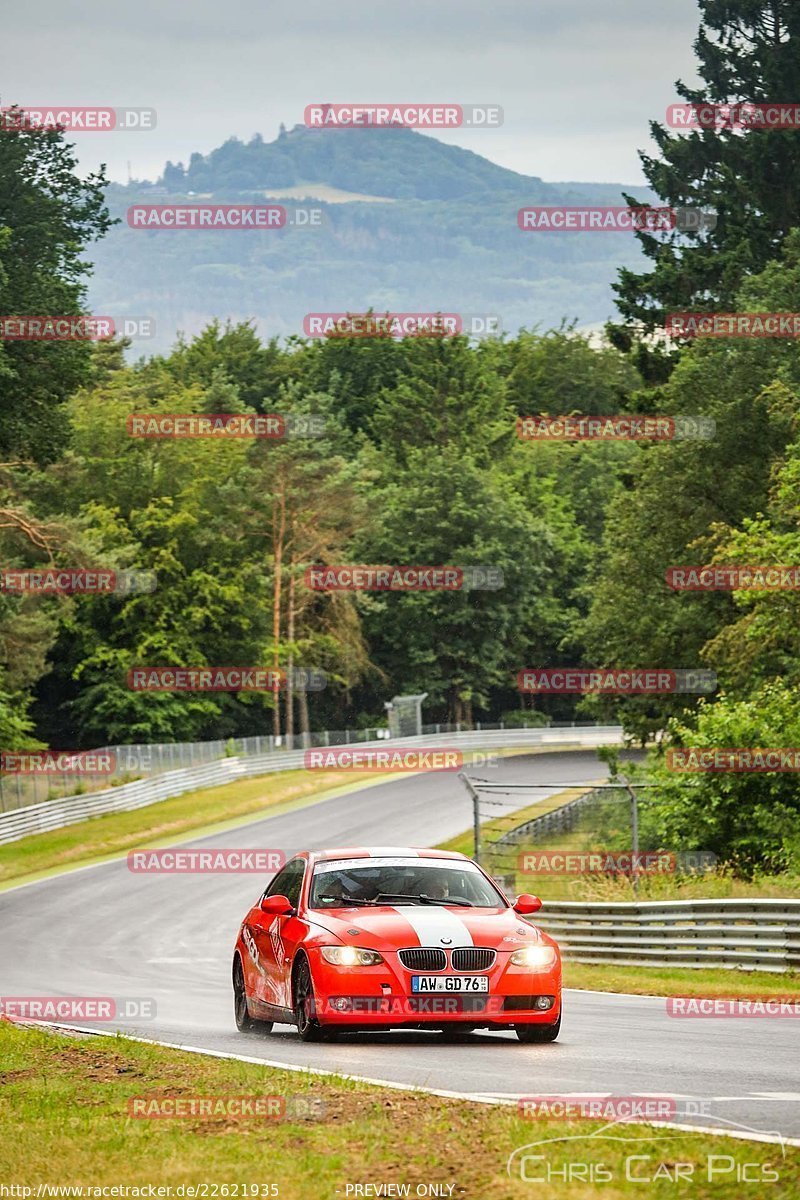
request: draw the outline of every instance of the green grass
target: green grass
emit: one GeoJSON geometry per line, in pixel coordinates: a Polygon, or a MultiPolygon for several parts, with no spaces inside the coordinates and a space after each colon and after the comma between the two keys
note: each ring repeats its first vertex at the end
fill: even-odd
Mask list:
{"type": "MultiPolygon", "coordinates": [[[[564,805],[585,792],[590,785],[583,785],[579,787],[566,789],[516,810],[512,813],[480,823],[482,844],[486,849],[494,839],[528,820],[545,814],[564,805]]],[[[440,844],[439,848],[462,853],[472,856],[474,849],[474,834],[472,828],[440,844]]]]}
{"type": "Polygon", "coordinates": [[[152,844],[166,845],[189,835],[198,836],[212,828],[255,820],[358,786],[385,781],[386,774],[359,772],[357,778],[347,770],[315,771],[294,770],[256,777],[214,788],[195,791],[133,811],[103,815],[46,833],[33,835],[0,847],[0,887],[88,863],[118,856],[129,850],[152,844]]]}
{"type": "MultiPolygon", "coordinates": [[[[404,772],[299,769],[259,776],[214,788],[199,790],[132,811],[95,817],[51,832],[32,835],[0,847],[0,890],[78,866],[114,858],[130,850],[151,845],[165,845],[243,824],[326,798],[384,782],[404,772]]],[[[527,749],[507,749],[496,752],[502,757],[531,752],[527,749]]],[[[464,760],[468,766],[473,756],[487,751],[474,750],[465,753],[464,760]]]]}
{"type": "Polygon", "coordinates": [[[565,961],[563,967],[563,983],[565,987],[592,990],[663,996],[675,995],[731,997],[782,996],[800,996],[800,974],[795,972],[777,973],[731,969],[691,968],[656,968],[632,966],[596,965],[565,961]]]}
{"type": "MultiPolygon", "coordinates": [[[[786,1200],[800,1191],[800,1152],[788,1146],[784,1158],[778,1146],[682,1132],[675,1135],[638,1123],[614,1128],[615,1135],[636,1139],[627,1143],[580,1139],[530,1151],[546,1154],[555,1168],[580,1161],[605,1165],[615,1178],[602,1185],[531,1184],[507,1178],[506,1163],[512,1150],[545,1139],[588,1134],[604,1127],[601,1121],[524,1118],[512,1107],[489,1106],[379,1088],[341,1079],[216,1059],[114,1038],[77,1038],[0,1022],[0,1183],[35,1188],[42,1183],[91,1187],[208,1185],[207,1196],[243,1196],[242,1185],[276,1184],[280,1200],[336,1200],[355,1184],[408,1184],[413,1197],[418,1184],[446,1186],[443,1194],[480,1200],[604,1196],[610,1200],[642,1194],[642,1184],[626,1183],[624,1158],[629,1155],[650,1155],[647,1170],[654,1175],[659,1163],[689,1163],[694,1169],[693,1197],[738,1200],[742,1194],[786,1200]],[[129,1100],[145,1095],[156,1099],[253,1095],[302,1099],[316,1109],[315,1119],[205,1117],[138,1119],[129,1116],[129,1100]],[[709,1155],[733,1157],[735,1164],[752,1163],[751,1173],[777,1172],[777,1181],[749,1190],[736,1183],[733,1169],[716,1183],[705,1183],[709,1155]]],[[[679,1192],[666,1178],[645,1189],[651,1200],[671,1200],[679,1192]]],[[[531,1047],[498,1047],[498,1058],[513,1054],[531,1055],[531,1047]]],[[[248,1039],[242,1039],[241,1050],[248,1054],[248,1039]]]]}

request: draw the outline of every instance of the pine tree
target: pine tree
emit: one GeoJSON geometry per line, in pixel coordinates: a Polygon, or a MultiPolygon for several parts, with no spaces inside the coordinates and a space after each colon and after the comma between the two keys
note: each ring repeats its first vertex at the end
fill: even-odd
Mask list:
{"type": "MultiPolygon", "coordinates": [[[[711,208],[718,218],[715,229],[688,234],[674,231],[665,238],[642,231],[636,234],[654,269],[642,274],[623,268],[614,289],[625,326],[609,326],[611,340],[621,349],[630,349],[638,327],[650,331],[662,324],[666,312],[684,310],[729,311],[744,276],[759,271],[777,255],[790,228],[800,225],[800,129],[693,128],[687,135],[651,121],[650,128],[661,157],[640,153],[644,174],[658,196],[666,205],[711,208]]],[[[794,0],[698,0],[703,19],[694,47],[703,84],[695,89],[677,81],[677,94],[690,104],[762,103],[773,102],[800,104],[800,5],[794,0]]],[[[658,377],[657,362],[650,356],[651,377],[658,377]]],[[[635,206],[638,201],[626,195],[626,202],[635,206]]]]}

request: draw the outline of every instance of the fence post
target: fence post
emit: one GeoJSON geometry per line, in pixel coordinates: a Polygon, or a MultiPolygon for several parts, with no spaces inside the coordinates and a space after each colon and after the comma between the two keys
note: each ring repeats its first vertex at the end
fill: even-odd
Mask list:
{"type": "Polygon", "coordinates": [[[480,831],[479,794],[469,778],[461,772],[458,777],[462,780],[472,799],[473,807],[473,834],[474,848],[473,857],[476,863],[480,864],[481,845],[480,844],[480,831]]]}
{"type": "Polygon", "coordinates": [[[639,866],[638,862],[639,844],[638,821],[638,803],[637,796],[632,786],[626,777],[620,776],[621,781],[629,794],[631,802],[632,865],[631,871],[632,887],[635,895],[638,891],[638,872],[639,866]]]}

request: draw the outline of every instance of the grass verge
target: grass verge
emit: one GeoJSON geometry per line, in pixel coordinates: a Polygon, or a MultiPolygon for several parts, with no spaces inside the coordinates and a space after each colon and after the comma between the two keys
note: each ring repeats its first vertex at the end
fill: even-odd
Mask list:
{"type": "Polygon", "coordinates": [[[654,968],[633,966],[599,965],[565,961],[563,965],[563,986],[579,989],[662,996],[711,996],[736,998],[759,997],[797,997],[800,992],[800,974],[793,972],[777,974],[769,972],[747,971],[732,969],[654,968]]]}
{"type": "MultiPolygon", "coordinates": [[[[497,837],[507,832],[513,827],[565,805],[585,792],[590,785],[583,785],[579,787],[569,788],[532,803],[525,807],[514,810],[513,815],[509,814],[481,823],[481,835],[484,847],[497,837]]],[[[472,856],[474,849],[474,834],[471,828],[441,844],[438,848],[461,853],[472,856]]],[[[515,858],[518,851],[513,851],[515,858]]]]}
{"type": "MultiPolygon", "coordinates": [[[[300,769],[258,776],[217,787],[198,790],[129,812],[107,814],[42,834],[35,834],[0,847],[0,890],[75,867],[112,859],[132,849],[203,836],[324,799],[407,776],[405,772],[300,769]]],[[[528,748],[493,751],[502,757],[535,752],[528,748]]],[[[474,755],[487,752],[475,749],[464,754],[465,765],[469,765],[474,755]]]]}
{"type": "Polygon", "coordinates": [[[0,887],[88,863],[115,857],[132,849],[202,834],[252,819],[269,816],[349,790],[386,781],[386,773],[361,771],[356,782],[352,772],[344,770],[314,771],[295,770],[259,776],[214,788],[200,790],[128,812],[107,814],[42,834],[35,834],[0,847],[0,887]]]}
{"type": "MultiPolygon", "coordinates": [[[[422,1094],[391,1091],[351,1081],[193,1055],[118,1038],[77,1038],[0,1022],[0,1182],[36,1190],[39,1185],[95,1187],[169,1185],[174,1197],[192,1186],[208,1197],[278,1197],[282,1200],[305,1200],[382,1194],[352,1190],[355,1185],[384,1185],[383,1195],[404,1195],[386,1185],[408,1186],[408,1194],[511,1200],[532,1196],[531,1183],[507,1177],[506,1164],[511,1152],[530,1143],[592,1133],[603,1128],[602,1121],[523,1117],[512,1107],[492,1107],[422,1094]],[[230,1115],[152,1119],[130,1117],[129,1102],[136,1097],[188,1100],[201,1097],[284,1096],[290,1116],[233,1119],[230,1115]],[[297,1097],[314,1119],[297,1116],[297,1097]]],[[[613,1128],[617,1141],[587,1138],[532,1148],[544,1160],[528,1166],[531,1173],[604,1166],[602,1194],[610,1200],[640,1194],[642,1184],[626,1181],[626,1160],[636,1156],[630,1172],[656,1179],[646,1191],[653,1200],[676,1196],[680,1188],[672,1178],[678,1162],[691,1174],[693,1196],[737,1200],[744,1190],[736,1175],[749,1163],[749,1176],[765,1182],[752,1193],[783,1200],[800,1192],[800,1152],[794,1148],[684,1132],[673,1133],[638,1123],[613,1128]],[[708,1183],[709,1161],[715,1176],[708,1183]]],[[[536,1197],[596,1196],[597,1184],[536,1183],[536,1197]]],[[[531,1048],[507,1046],[497,1052],[531,1054],[531,1048]]]]}

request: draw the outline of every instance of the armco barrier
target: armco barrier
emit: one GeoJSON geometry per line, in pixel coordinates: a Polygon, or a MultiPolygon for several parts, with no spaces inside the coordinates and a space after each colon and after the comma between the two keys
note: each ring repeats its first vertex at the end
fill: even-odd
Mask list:
{"type": "MultiPolygon", "coordinates": [[[[247,777],[303,767],[304,750],[276,752],[242,759],[233,757],[191,768],[185,768],[88,794],[57,799],[0,814],[0,844],[12,842],[28,835],[60,828],[94,816],[136,809],[195,790],[223,785],[247,777]]],[[[405,747],[431,748],[455,745],[462,749],[544,748],[592,747],[622,743],[622,729],[617,726],[591,726],[556,729],[475,731],[384,740],[361,744],[359,748],[383,749],[405,747]]]]}
{"type": "Polygon", "coordinates": [[[800,970],[800,899],[718,899],[680,901],[591,903],[547,901],[532,920],[556,939],[566,960],[584,963],[633,965],[647,967],[732,968],[777,972],[800,970]]]}

